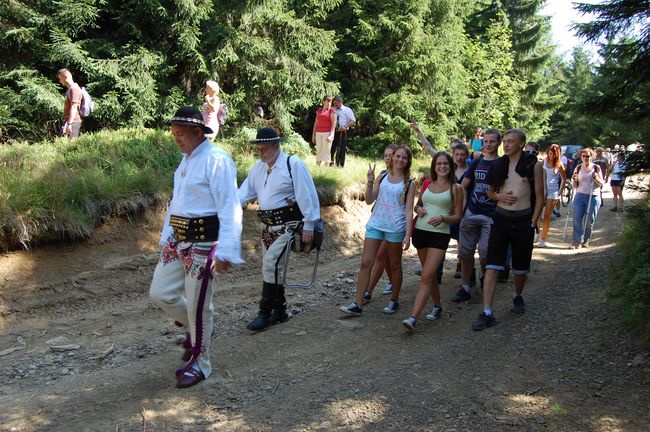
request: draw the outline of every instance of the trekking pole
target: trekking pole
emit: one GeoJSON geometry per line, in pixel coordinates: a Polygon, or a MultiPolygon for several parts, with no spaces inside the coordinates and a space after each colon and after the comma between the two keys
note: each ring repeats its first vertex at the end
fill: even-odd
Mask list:
{"type": "Polygon", "coordinates": [[[586,228],[587,225],[590,217],[591,206],[593,199],[594,181],[592,177],[591,187],[590,189],[589,200],[586,214],[585,214],[582,226],[583,231],[582,232],[582,237],[583,243],[587,240],[584,240],[586,228]]]}
{"type": "Polygon", "coordinates": [[[571,207],[573,196],[574,195],[569,192],[569,199],[567,205],[567,212],[566,216],[565,225],[563,232],[562,241],[564,244],[566,232],[567,231],[568,223],[570,216],[572,216],[571,211],[571,207]]]}

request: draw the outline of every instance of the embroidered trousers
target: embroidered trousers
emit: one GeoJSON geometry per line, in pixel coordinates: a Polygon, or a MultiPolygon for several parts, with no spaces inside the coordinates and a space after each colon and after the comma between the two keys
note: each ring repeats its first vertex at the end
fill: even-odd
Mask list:
{"type": "Polygon", "coordinates": [[[268,283],[280,285],[283,284],[284,264],[287,243],[288,243],[295,229],[299,224],[299,222],[292,222],[282,225],[265,227],[262,234],[263,258],[263,281],[268,283]]]}
{"type": "Polygon", "coordinates": [[[202,297],[200,293],[202,280],[205,274],[205,267],[209,253],[215,242],[189,243],[184,242],[176,243],[168,240],[162,247],[160,259],[155,269],[150,289],[150,295],[155,304],[161,307],[166,314],[189,330],[193,347],[200,347],[200,353],[197,360],[200,367],[206,378],[210,375],[212,370],[209,355],[209,351],[213,325],[213,306],[212,302],[213,294],[212,279],[207,285],[207,289],[202,297]]]}

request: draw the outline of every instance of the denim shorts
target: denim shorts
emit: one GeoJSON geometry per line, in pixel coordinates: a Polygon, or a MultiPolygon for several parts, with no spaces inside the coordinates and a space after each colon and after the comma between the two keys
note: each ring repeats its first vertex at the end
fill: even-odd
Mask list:
{"type": "Polygon", "coordinates": [[[386,232],[366,225],[366,238],[385,241],[392,243],[402,243],[405,235],[405,231],[395,232],[386,232]]]}

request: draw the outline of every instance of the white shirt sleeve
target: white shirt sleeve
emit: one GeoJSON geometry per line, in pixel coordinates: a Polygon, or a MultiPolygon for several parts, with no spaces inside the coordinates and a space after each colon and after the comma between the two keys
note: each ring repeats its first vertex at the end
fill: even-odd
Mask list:
{"type": "Polygon", "coordinates": [[[233,264],[240,264],[245,262],[241,259],[242,210],[238,194],[236,179],[236,169],[234,163],[230,157],[218,157],[210,167],[212,172],[208,173],[210,192],[218,206],[219,224],[218,246],[216,250],[215,257],[233,264]]]}
{"type": "Polygon", "coordinates": [[[257,164],[255,164],[249,171],[247,176],[240,187],[239,186],[238,194],[240,202],[240,206],[244,206],[248,202],[257,197],[257,193],[254,186],[253,172],[257,164]]]}
{"type": "Polygon", "coordinates": [[[292,171],[295,195],[297,203],[303,215],[304,230],[313,231],[315,222],[320,218],[320,204],[314,183],[311,175],[303,161],[296,158],[291,158],[290,160],[292,171]]]}

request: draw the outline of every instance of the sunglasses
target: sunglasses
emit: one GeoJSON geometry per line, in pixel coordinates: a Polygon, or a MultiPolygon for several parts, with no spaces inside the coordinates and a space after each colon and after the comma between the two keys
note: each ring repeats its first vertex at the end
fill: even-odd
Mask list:
{"type": "Polygon", "coordinates": [[[585,158],[591,158],[591,155],[587,154],[583,154],[582,157],[585,158]]]}

